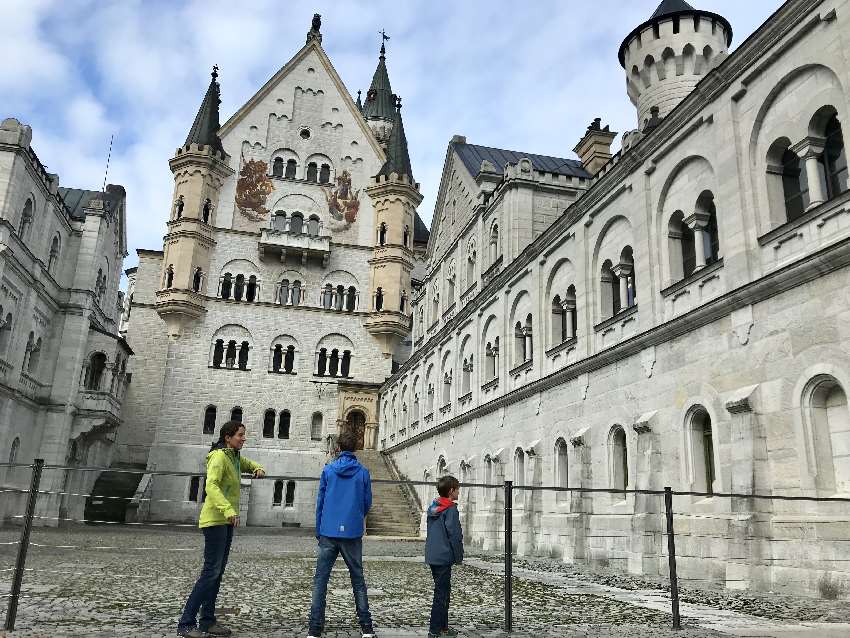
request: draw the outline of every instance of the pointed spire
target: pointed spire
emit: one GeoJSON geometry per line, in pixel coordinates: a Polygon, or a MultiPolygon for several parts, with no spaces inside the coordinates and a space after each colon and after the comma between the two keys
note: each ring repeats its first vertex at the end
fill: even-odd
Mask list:
{"type": "Polygon", "coordinates": [[[358,89],[357,96],[356,105],[358,109],[358,111],[362,114],[363,110],[363,106],[361,98],[361,95],[362,91],[358,89]]]}
{"type": "Polygon", "coordinates": [[[220,127],[219,113],[220,97],[220,89],[217,81],[218,73],[218,67],[214,64],[211,76],[211,81],[203,101],[197,113],[184,145],[194,144],[208,146],[224,154],[223,144],[217,134],[220,127]]]}
{"type": "Polygon", "coordinates": [[[685,11],[693,11],[694,7],[684,0],[663,0],[650,18],[651,20],[661,17],[674,14],[685,11]]]}
{"type": "Polygon", "coordinates": [[[399,97],[396,102],[396,107],[394,110],[394,121],[392,131],[387,146],[387,160],[378,175],[388,175],[394,172],[400,176],[407,175],[411,183],[415,183],[413,177],[406,136],[404,131],[401,113],[401,98],[399,97]]]}
{"type": "MultiPolygon", "coordinates": [[[[384,41],[382,40],[378,65],[374,74],[363,108],[363,114],[366,119],[379,119],[392,120],[395,115],[395,99],[391,87],[386,66],[385,57],[386,51],[384,41]]],[[[382,34],[382,38],[386,38],[386,34],[382,34]]]]}

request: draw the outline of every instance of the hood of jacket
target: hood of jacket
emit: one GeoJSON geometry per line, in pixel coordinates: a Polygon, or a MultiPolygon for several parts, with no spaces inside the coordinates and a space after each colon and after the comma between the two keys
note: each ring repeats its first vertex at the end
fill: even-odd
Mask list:
{"type": "Polygon", "coordinates": [[[437,518],[446,510],[457,505],[456,503],[447,498],[441,497],[437,497],[428,508],[427,513],[428,518],[437,518]]]}
{"type": "Polygon", "coordinates": [[[330,464],[330,469],[339,476],[344,477],[350,477],[356,475],[362,466],[352,452],[343,451],[335,461],[330,464]]]}
{"type": "Polygon", "coordinates": [[[229,447],[223,445],[221,446],[217,446],[209,451],[206,457],[208,463],[213,454],[220,451],[224,453],[227,457],[227,458],[233,462],[236,462],[240,457],[239,451],[229,447]]]}

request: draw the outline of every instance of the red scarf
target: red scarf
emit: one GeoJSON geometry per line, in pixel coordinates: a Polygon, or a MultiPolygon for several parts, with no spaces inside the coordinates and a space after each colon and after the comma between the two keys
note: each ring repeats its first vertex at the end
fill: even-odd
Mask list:
{"type": "Polygon", "coordinates": [[[435,513],[439,514],[449,508],[456,505],[451,499],[446,497],[438,496],[434,502],[436,505],[435,513]]]}

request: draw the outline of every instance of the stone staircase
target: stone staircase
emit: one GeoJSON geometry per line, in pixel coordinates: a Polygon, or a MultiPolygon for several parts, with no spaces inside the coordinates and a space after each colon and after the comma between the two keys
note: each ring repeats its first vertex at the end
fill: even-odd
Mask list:
{"type": "Polygon", "coordinates": [[[92,492],[95,497],[90,496],[86,499],[84,516],[86,520],[91,520],[113,522],[124,522],[131,499],[136,491],[143,476],[145,464],[114,464],[111,470],[102,471],[95,482],[92,492]],[[143,472],[126,472],[114,471],[122,469],[129,470],[140,470],[143,472]],[[105,496],[113,498],[96,498],[105,496]]]}
{"type": "Polygon", "coordinates": [[[419,536],[420,512],[414,490],[395,484],[376,483],[375,480],[397,480],[399,475],[386,456],[375,450],[359,450],[356,454],[361,463],[369,469],[372,480],[373,504],[366,520],[366,530],[368,535],[377,536],[391,536],[417,538],[419,536]]]}

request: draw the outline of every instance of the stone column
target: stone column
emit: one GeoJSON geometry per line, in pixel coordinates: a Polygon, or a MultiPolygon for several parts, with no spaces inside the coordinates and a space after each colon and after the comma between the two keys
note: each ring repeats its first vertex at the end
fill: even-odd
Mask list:
{"type": "Polygon", "coordinates": [[[704,212],[696,211],[682,221],[694,232],[694,238],[696,262],[696,270],[703,268],[707,265],[707,257],[705,249],[705,235],[708,224],[710,220],[710,214],[704,212]]]}
{"type": "Polygon", "coordinates": [[[825,145],[825,139],[814,137],[808,137],[791,147],[791,149],[798,157],[804,161],[809,193],[810,203],[807,209],[813,208],[823,203],[826,199],[825,189],[820,176],[819,159],[823,153],[825,145]]]}
{"type": "Polygon", "coordinates": [[[343,311],[347,310],[348,302],[348,290],[344,290],[342,294],[342,309],[343,311]]]}
{"type": "Polygon", "coordinates": [[[525,344],[525,361],[530,361],[533,357],[533,349],[532,330],[529,328],[523,328],[522,333],[524,338],[525,344]]]}
{"type": "Polygon", "coordinates": [[[562,306],[564,314],[566,329],[566,340],[572,340],[575,336],[575,326],[573,320],[573,314],[575,311],[576,305],[575,301],[563,301],[562,306]]]}
{"type": "Polygon", "coordinates": [[[629,307],[628,292],[628,278],[632,271],[632,264],[621,263],[613,267],[612,270],[614,274],[619,280],[620,310],[621,311],[629,307]]]}

